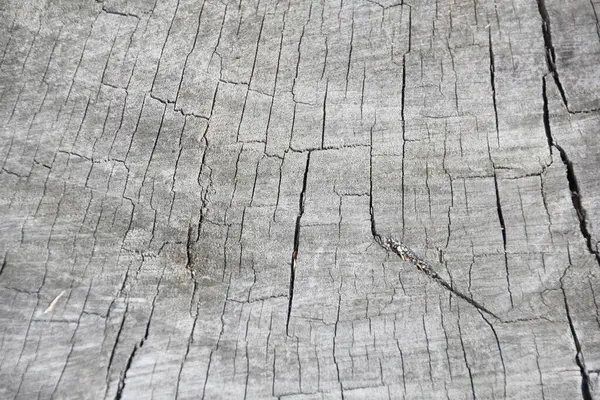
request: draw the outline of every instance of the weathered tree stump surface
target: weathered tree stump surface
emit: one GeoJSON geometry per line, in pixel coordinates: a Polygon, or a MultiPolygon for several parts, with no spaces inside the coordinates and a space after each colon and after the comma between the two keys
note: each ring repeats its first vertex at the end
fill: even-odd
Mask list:
{"type": "Polygon", "coordinates": [[[600,2],[596,0],[449,0],[401,2],[386,0],[297,1],[139,0],[72,1],[2,0],[0,9],[0,399],[101,398],[310,399],[388,399],[445,398],[600,399],[600,143],[600,2]]]}

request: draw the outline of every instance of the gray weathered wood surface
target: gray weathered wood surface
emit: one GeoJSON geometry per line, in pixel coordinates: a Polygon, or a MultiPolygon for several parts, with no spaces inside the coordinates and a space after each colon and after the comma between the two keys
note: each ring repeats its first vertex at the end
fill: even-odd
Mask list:
{"type": "Polygon", "coordinates": [[[145,398],[268,399],[423,399],[442,398],[600,399],[600,141],[600,2],[596,0],[413,0],[410,4],[392,0],[288,1],[148,0],[0,0],[0,399],[145,398]],[[388,236],[402,242],[430,266],[424,273],[412,262],[405,262],[381,242],[388,236]]]}

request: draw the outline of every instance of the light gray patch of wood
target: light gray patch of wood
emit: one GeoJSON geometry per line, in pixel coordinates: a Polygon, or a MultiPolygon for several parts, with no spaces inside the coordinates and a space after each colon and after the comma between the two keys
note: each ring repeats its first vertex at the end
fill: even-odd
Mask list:
{"type": "Polygon", "coordinates": [[[600,259],[599,110],[600,2],[579,0],[418,2],[347,0],[341,2],[170,0],[49,1],[41,2],[4,1],[0,15],[0,398],[45,398],[408,399],[427,398],[600,399],[600,259]]]}

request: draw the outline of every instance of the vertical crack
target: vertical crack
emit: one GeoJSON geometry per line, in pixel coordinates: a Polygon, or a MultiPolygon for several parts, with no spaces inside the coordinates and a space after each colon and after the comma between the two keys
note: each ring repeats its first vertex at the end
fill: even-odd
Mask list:
{"type": "MultiPolygon", "coordinates": [[[[581,202],[580,192],[573,165],[564,149],[554,141],[551,130],[549,115],[549,109],[547,91],[547,82],[545,76],[542,80],[543,112],[543,121],[550,153],[553,154],[553,148],[557,149],[562,161],[566,168],[568,185],[571,192],[571,200],[579,221],[580,231],[585,240],[588,251],[596,257],[596,261],[600,264],[600,257],[597,251],[593,250],[591,240],[591,235],[587,228],[586,217],[586,211],[581,202]]],[[[561,277],[561,288],[563,295],[566,314],[576,350],[575,362],[579,366],[582,379],[581,386],[582,398],[585,400],[592,400],[588,372],[586,368],[580,343],[571,317],[566,294],[561,277]]]]}
{"type": "Polygon", "coordinates": [[[551,33],[551,28],[549,15],[545,4],[545,0],[537,0],[539,13],[542,20],[542,29],[546,53],[546,60],[548,68],[553,77],[561,96],[563,102],[568,111],[570,112],[566,95],[559,77],[556,65],[556,56],[551,33]]]}
{"type": "Polygon", "coordinates": [[[0,274],[1,276],[7,264],[7,260],[8,254],[6,253],[4,257],[4,259],[2,265],[0,267],[0,274]]]}
{"type": "Polygon", "coordinates": [[[542,400],[545,400],[545,393],[544,388],[543,377],[541,367],[539,362],[539,358],[540,356],[536,338],[534,334],[533,336],[534,345],[536,352],[536,363],[538,371],[541,395],[542,395],[542,400]]]}
{"type": "MultiPolygon", "coordinates": [[[[406,88],[406,61],[407,55],[412,51],[412,7],[408,5],[408,47],[406,51],[402,56],[402,66],[401,89],[401,98],[400,111],[402,134],[402,141],[401,182],[402,191],[401,189],[402,213],[402,232],[401,239],[404,240],[405,232],[405,171],[406,149],[406,125],[405,110],[406,88]]],[[[404,5],[404,1],[400,4],[404,5]]]]}
{"type": "Polygon", "coordinates": [[[495,118],[495,126],[497,138],[497,144],[500,148],[500,144],[499,125],[498,118],[497,103],[495,81],[495,60],[493,50],[493,45],[491,33],[491,27],[488,32],[489,32],[489,48],[490,70],[490,80],[491,84],[493,105],[495,118]]]}
{"type": "Polygon", "coordinates": [[[571,194],[571,199],[579,222],[579,226],[581,234],[585,240],[588,251],[595,256],[597,262],[600,266],[600,255],[597,249],[593,248],[591,234],[587,226],[587,212],[582,204],[579,185],[575,173],[573,164],[570,160],[564,148],[554,141],[551,130],[549,118],[549,112],[547,92],[547,83],[544,76],[542,89],[543,103],[543,119],[545,131],[549,148],[550,154],[553,154],[553,148],[557,149],[561,159],[566,168],[568,184],[571,194]]]}
{"type": "Polygon", "coordinates": [[[462,350],[463,357],[468,373],[470,381],[470,385],[473,399],[477,398],[476,394],[475,389],[472,370],[468,360],[462,333],[461,325],[460,320],[460,308],[459,311],[457,324],[459,335],[460,342],[462,350]]]}
{"type": "Polygon", "coordinates": [[[583,400],[592,400],[593,398],[591,394],[589,378],[589,374],[585,364],[585,362],[581,347],[581,344],[578,338],[576,330],[571,316],[570,311],[568,304],[566,293],[561,281],[561,289],[563,293],[564,302],[566,314],[572,336],[573,340],[576,350],[575,363],[579,366],[582,380],[581,383],[581,388],[582,396],[583,400]]]}
{"type": "Polygon", "coordinates": [[[349,80],[349,75],[351,66],[353,49],[354,31],[354,10],[352,16],[351,30],[351,34],[349,48],[349,53],[347,62],[347,66],[345,80],[345,88],[344,97],[348,96],[347,95],[349,80]]]}
{"type": "Polygon", "coordinates": [[[425,336],[426,345],[428,356],[428,364],[429,376],[430,380],[432,383],[434,382],[432,370],[432,361],[430,343],[426,326],[425,321],[425,314],[423,314],[422,317],[422,323],[423,329],[425,336]]]}
{"type": "Polygon", "coordinates": [[[118,383],[117,392],[115,396],[115,400],[121,400],[125,386],[127,374],[131,367],[132,363],[137,351],[141,346],[136,345],[132,351],[129,356],[122,374],[118,383]]]}
{"type": "Polygon", "coordinates": [[[402,137],[402,146],[401,185],[402,189],[401,193],[402,207],[402,240],[404,240],[405,226],[405,170],[406,148],[406,134],[405,111],[405,99],[406,77],[406,54],[404,54],[402,62],[402,74],[401,97],[401,111],[402,137]]]}
{"type": "Polygon", "coordinates": [[[327,79],[326,84],[326,85],[323,103],[323,117],[322,128],[321,147],[323,150],[324,146],[325,137],[326,119],[326,107],[328,92],[329,81],[327,79]]]}
{"type": "Polygon", "coordinates": [[[506,275],[507,286],[511,305],[511,308],[514,308],[514,304],[513,299],[511,288],[510,277],[508,266],[507,248],[506,229],[500,200],[499,191],[496,173],[494,173],[494,180],[496,203],[497,211],[499,223],[500,223],[503,242],[503,246],[504,260],[506,275]]]}
{"type": "Polygon", "coordinates": [[[344,400],[344,394],[343,387],[341,379],[340,370],[337,357],[336,344],[337,337],[338,331],[338,327],[340,320],[341,296],[340,292],[341,286],[341,280],[340,282],[340,286],[338,289],[338,303],[336,321],[334,325],[333,346],[333,359],[335,366],[336,370],[336,374],[340,389],[341,396],[342,400],[344,400]]]}
{"type": "Polygon", "coordinates": [[[373,236],[377,243],[382,244],[381,236],[377,232],[376,228],[374,215],[373,196],[373,128],[376,123],[376,114],[375,116],[375,121],[373,125],[370,130],[370,151],[369,158],[370,156],[369,185],[369,203],[370,223],[372,236],[373,236]]]}
{"type": "Polygon", "coordinates": [[[480,310],[479,312],[482,318],[490,328],[493,334],[498,349],[500,361],[501,361],[503,373],[503,398],[506,399],[507,393],[507,376],[505,363],[503,354],[498,335],[494,327],[483,314],[480,310]]]}
{"type": "Polygon", "coordinates": [[[308,174],[310,163],[311,150],[309,151],[307,157],[303,180],[302,189],[299,198],[299,211],[296,220],[293,249],[290,266],[290,275],[287,318],[286,323],[286,335],[289,335],[289,326],[293,302],[294,288],[296,269],[296,262],[298,253],[300,237],[301,218],[302,218],[304,211],[304,205],[308,174]]]}

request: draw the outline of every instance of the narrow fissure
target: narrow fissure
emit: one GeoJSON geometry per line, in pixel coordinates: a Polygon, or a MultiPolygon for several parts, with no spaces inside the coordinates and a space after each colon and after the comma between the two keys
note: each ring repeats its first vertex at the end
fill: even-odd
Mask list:
{"type": "Polygon", "coordinates": [[[491,27],[489,30],[489,47],[490,69],[490,78],[492,93],[493,106],[494,110],[495,122],[495,126],[497,138],[497,144],[500,148],[500,142],[499,127],[497,105],[496,93],[495,80],[495,60],[493,50],[493,45],[491,33],[491,27]]]}
{"type": "Polygon", "coordinates": [[[582,379],[581,385],[581,389],[582,395],[583,400],[592,400],[593,398],[591,394],[589,378],[589,374],[585,364],[580,342],[577,335],[570,312],[565,291],[561,281],[561,289],[563,293],[564,302],[567,318],[574,343],[576,350],[575,362],[579,366],[582,379]]]}
{"type": "MultiPolygon", "coordinates": [[[[600,264],[600,258],[598,252],[593,250],[591,243],[591,235],[587,229],[586,218],[586,212],[581,202],[579,191],[579,187],[572,164],[563,148],[555,142],[551,132],[549,117],[549,109],[548,102],[546,77],[542,79],[543,84],[542,88],[543,104],[543,120],[550,153],[553,153],[553,148],[557,149],[560,155],[561,159],[567,170],[567,177],[569,188],[571,192],[571,200],[579,221],[580,229],[582,235],[585,239],[588,251],[596,257],[596,261],[600,264]]],[[[575,360],[580,369],[582,379],[581,388],[582,396],[584,400],[592,400],[589,381],[589,376],[584,362],[580,343],[577,336],[569,310],[565,291],[561,281],[561,289],[563,293],[565,308],[571,332],[577,352],[575,360]]]]}
{"type": "Polygon", "coordinates": [[[128,359],[119,381],[117,389],[117,392],[115,396],[115,400],[120,400],[122,397],[126,382],[127,375],[132,365],[133,360],[135,357],[137,350],[143,347],[149,335],[149,330],[154,310],[154,306],[156,298],[156,295],[153,301],[152,308],[146,327],[144,335],[138,344],[135,345],[128,359]]]}
{"type": "Polygon", "coordinates": [[[404,240],[405,226],[405,168],[406,146],[406,137],[405,133],[406,129],[405,118],[405,99],[406,77],[406,53],[403,57],[402,79],[401,96],[402,96],[401,103],[401,113],[402,135],[402,163],[401,182],[402,192],[401,190],[402,202],[402,240],[404,240]]]}
{"type": "Polygon", "coordinates": [[[304,203],[307,184],[308,173],[310,164],[311,151],[309,151],[307,157],[305,170],[304,172],[302,189],[299,198],[299,211],[296,220],[293,247],[290,266],[290,276],[288,302],[288,309],[286,323],[286,335],[289,335],[289,326],[293,302],[295,277],[296,273],[296,262],[298,253],[300,237],[301,220],[304,212],[304,203]]]}
{"type": "Polygon", "coordinates": [[[4,258],[2,265],[0,267],[0,274],[1,276],[7,264],[7,258],[8,254],[6,252],[4,258]]]}
{"type": "MultiPolygon", "coordinates": [[[[381,243],[381,236],[377,233],[376,228],[374,215],[373,196],[373,125],[370,130],[370,163],[369,178],[370,176],[369,185],[370,183],[369,190],[369,211],[370,215],[371,231],[372,235],[376,241],[376,242],[381,243]]],[[[376,123],[376,117],[375,119],[374,126],[376,123]]]]}
{"type": "Polygon", "coordinates": [[[458,314],[457,324],[460,342],[462,350],[463,355],[463,359],[469,375],[471,391],[473,399],[477,399],[471,366],[470,366],[466,351],[461,327],[460,318],[460,310],[458,314]]]}
{"type": "Polygon", "coordinates": [[[139,347],[142,347],[136,345],[130,355],[128,359],[125,367],[118,384],[116,396],[115,394],[115,400],[119,400],[122,398],[124,387],[125,389],[125,384],[127,376],[127,372],[130,370],[132,363],[133,360],[139,347]]]}
{"type": "Polygon", "coordinates": [[[392,238],[381,239],[381,236],[377,234],[374,238],[377,243],[383,248],[388,251],[391,251],[400,257],[403,261],[411,263],[420,271],[453,294],[465,301],[477,309],[499,320],[502,320],[498,316],[489,310],[484,306],[465,294],[455,288],[441,277],[433,268],[433,267],[416,255],[416,253],[404,244],[392,238]]]}
{"type": "MultiPolygon", "coordinates": [[[[412,264],[419,270],[451,293],[462,299],[479,310],[499,320],[500,318],[473,299],[456,289],[437,274],[433,268],[423,260],[422,260],[409,248],[402,243],[390,237],[383,238],[377,231],[375,221],[373,201],[373,127],[371,127],[370,134],[370,193],[369,206],[371,233],[376,243],[387,251],[391,251],[397,255],[403,260],[412,264]]],[[[405,147],[406,142],[405,135],[405,99],[406,77],[406,55],[408,52],[403,55],[402,64],[403,70],[402,74],[401,103],[401,118],[403,142],[402,147],[402,167],[401,182],[402,190],[401,194],[402,198],[402,239],[404,239],[405,224],[404,223],[405,206],[404,202],[405,198],[405,147]]],[[[504,235],[504,223],[501,217],[501,224],[503,227],[503,237],[504,235]]],[[[410,51],[410,35],[409,37],[409,53],[410,51]]]]}
{"type": "Polygon", "coordinates": [[[500,200],[497,178],[496,174],[494,172],[494,181],[495,191],[496,203],[498,218],[500,224],[503,242],[503,246],[504,260],[506,275],[507,286],[511,305],[511,308],[514,308],[514,303],[511,289],[510,276],[508,266],[507,248],[506,229],[501,205],[500,200]]]}
{"type": "Polygon", "coordinates": [[[321,148],[324,149],[325,136],[326,120],[326,107],[329,83],[327,79],[326,85],[323,103],[323,108],[322,112],[323,114],[322,129],[321,144],[321,148]]]}
{"type": "Polygon", "coordinates": [[[547,93],[546,79],[543,77],[543,86],[542,90],[543,100],[543,118],[546,136],[551,155],[553,152],[553,148],[557,149],[562,161],[566,168],[568,184],[571,194],[572,203],[578,217],[580,231],[586,243],[588,251],[595,256],[597,262],[600,266],[600,254],[593,247],[591,234],[587,227],[587,213],[581,201],[580,188],[575,173],[573,165],[563,147],[555,142],[551,132],[547,93]]]}
{"type": "Polygon", "coordinates": [[[548,12],[545,4],[545,0],[537,0],[539,13],[542,20],[542,29],[546,54],[546,60],[548,68],[553,77],[561,96],[563,102],[568,111],[570,112],[565,92],[561,83],[556,66],[556,55],[552,40],[550,20],[548,12]]]}
{"type": "Polygon", "coordinates": [[[482,318],[490,328],[494,336],[498,350],[503,372],[503,398],[506,399],[507,397],[507,380],[506,367],[500,343],[499,337],[494,327],[480,311],[480,314],[482,318]]]}

